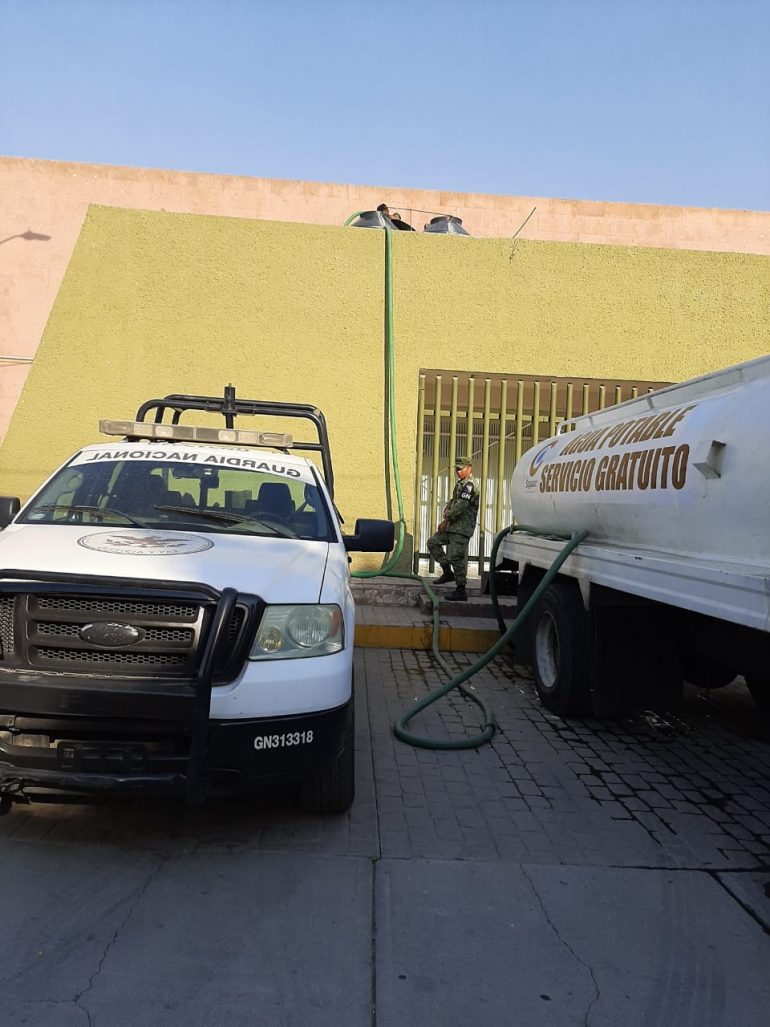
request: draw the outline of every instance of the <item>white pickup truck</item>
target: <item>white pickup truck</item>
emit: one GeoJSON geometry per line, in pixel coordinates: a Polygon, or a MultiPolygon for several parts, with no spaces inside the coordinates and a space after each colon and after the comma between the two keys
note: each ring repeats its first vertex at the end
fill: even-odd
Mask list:
{"type": "Polygon", "coordinates": [[[325,419],[316,407],[237,399],[231,386],[222,398],[175,395],[144,403],[134,421],[102,421],[100,429],[114,440],[84,447],[67,460],[23,507],[17,498],[0,498],[0,808],[61,793],[145,791],[183,796],[193,804],[213,795],[296,781],[304,808],[322,812],[346,810],[354,796],[353,693],[354,605],[350,589],[348,551],[390,551],[394,535],[391,521],[358,520],[355,535],[343,536],[333,501],[333,477],[325,419]],[[319,441],[295,442],[289,434],[235,429],[234,418],[244,415],[310,419],[319,441]],[[225,428],[198,427],[179,423],[188,411],[224,415],[225,428]],[[319,453],[323,473],[297,450],[319,453]]]}
{"type": "MultiPolygon", "coordinates": [[[[512,479],[512,507],[518,522],[555,535],[589,532],[537,604],[524,631],[522,655],[532,666],[536,687],[545,705],[556,713],[615,712],[630,703],[672,699],[684,680],[708,689],[725,685],[742,674],[758,704],[770,705],[770,355],[689,381],[562,424],[558,435],[533,447],[517,464],[512,479]]],[[[519,608],[527,601],[563,546],[563,542],[523,531],[505,537],[497,555],[518,570],[519,608]]]]}

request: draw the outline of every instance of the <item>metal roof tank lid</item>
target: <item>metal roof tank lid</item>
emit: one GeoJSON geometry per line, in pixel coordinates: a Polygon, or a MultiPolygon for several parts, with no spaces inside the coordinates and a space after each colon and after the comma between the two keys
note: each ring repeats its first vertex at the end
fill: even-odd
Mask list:
{"type": "Polygon", "coordinates": [[[355,220],[351,222],[351,227],[370,228],[382,229],[387,228],[397,231],[398,230],[392,220],[385,214],[377,210],[361,212],[355,220]]]}
{"type": "Polygon", "coordinates": [[[432,218],[422,229],[425,233],[446,234],[466,236],[470,236],[470,234],[462,225],[462,220],[458,217],[451,215],[443,215],[432,218]]]}

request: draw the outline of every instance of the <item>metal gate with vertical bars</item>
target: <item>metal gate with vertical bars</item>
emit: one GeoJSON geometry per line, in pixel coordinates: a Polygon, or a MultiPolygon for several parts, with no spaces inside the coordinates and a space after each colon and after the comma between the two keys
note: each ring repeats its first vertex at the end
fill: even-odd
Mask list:
{"type": "Polygon", "coordinates": [[[523,453],[541,439],[554,435],[561,422],[656,390],[670,383],[608,379],[546,378],[521,374],[499,374],[425,369],[419,374],[414,524],[414,571],[433,571],[425,543],[439,521],[454,484],[452,469],[456,454],[468,454],[480,492],[479,524],[469,546],[469,572],[484,573],[495,534],[514,519],[508,486],[514,466],[523,453]]]}

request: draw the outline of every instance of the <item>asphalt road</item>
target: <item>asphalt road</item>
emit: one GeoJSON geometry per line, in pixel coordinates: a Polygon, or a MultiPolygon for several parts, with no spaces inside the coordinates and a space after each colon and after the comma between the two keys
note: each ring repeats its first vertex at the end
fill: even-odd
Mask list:
{"type": "MultiPolygon", "coordinates": [[[[394,740],[389,725],[407,704],[439,681],[429,655],[417,652],[368,650],[357,653],[358,796],[349,815],[324,818],[298,812],[287,796],[214,802],[196,811],[169,802],[109,800],[94,806],[16,808],[0,825],[0,1027],[175,1027],[269,1025],[399,1026],[508,1025],[531,1027],[766,1027],[770,1020],[770,726],[738,686],[712,694],[691,693],[677,717],[641,713],[609,721],[561,721],[539,707],[527,677],[507,663],[493,664],[473,680],[494,705],[500,726],[492,744],[478,751],[438,752],[411,749],[394,740]]],[[[423,733],[456,735],[477,730],[476,707],[451,697],[413,723],[423,733]]]]}

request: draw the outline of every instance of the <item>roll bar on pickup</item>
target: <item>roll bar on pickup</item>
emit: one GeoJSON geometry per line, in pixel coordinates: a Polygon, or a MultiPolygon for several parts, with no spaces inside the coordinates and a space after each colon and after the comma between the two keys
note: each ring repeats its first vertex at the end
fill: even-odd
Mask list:
{"type": "Polygon", "coordinates": [[[329,441],[325,417],[319,408],[308,404],[297,404],[236,398],[235,386],[229,385],[224,388],[223,398],[180,394],[171,394],[161,398],[148,400],[139,407],[136,416],[137,421],[147,421],[150,414],[154,411],[154,421],[158,424],[163,423],[168,411],[171,415],[170,424],[177,425],[185,411],[197,411],[222,414],[227,429],[233,429],[235,418],[241,415],[307,419],[314,425],[317,433],[317,441],[292,441],[288,448],[320,453],[325,483],[332,498],[334,497],[334,480],[329,441]]]}

